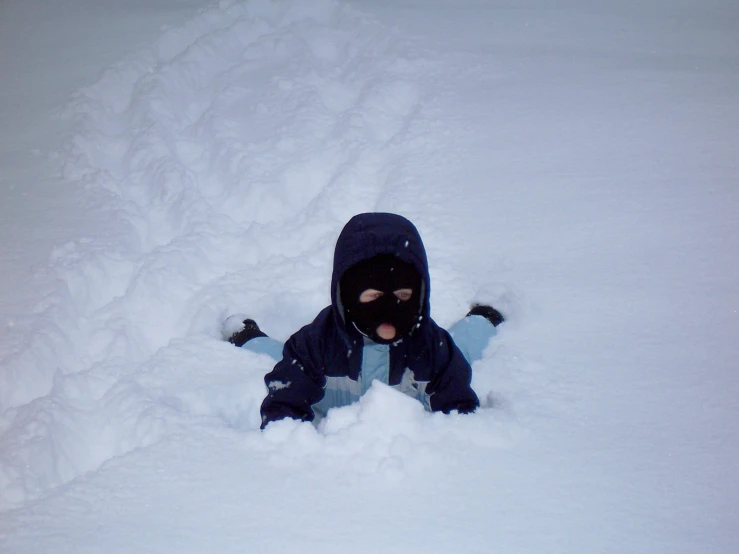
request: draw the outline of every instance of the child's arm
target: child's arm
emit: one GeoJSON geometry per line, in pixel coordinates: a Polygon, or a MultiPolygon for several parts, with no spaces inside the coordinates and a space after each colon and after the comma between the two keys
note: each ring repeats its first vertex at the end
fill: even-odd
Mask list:
{"type": "Polygon", "coordinates": [[[429,400],[432,411],[440,411],[447,413],[456,410],[462,413],[471,413],[479,406],[479,400],[471,385],[471,367],[449,334],[443,329],[436,327],[440,339],[434,342],[435,347],[434,358],[434,374],[426,390],[430,395],[429,400]]]}
{"type": "Polygon", "coordinates": [[[315,417],[311,406],[320,401],[324,394],[325,376],[317,369],[322,366],[316,361],[320,359],[319,352],[320,346],[310,325],[294,334],[286,343],[283,349],[282,358],[264,378],[269,393],[261,405],[262,425],[263,430],[270,422],[286,418],[290,418],[305,421],[312,421],[315,417]]]}

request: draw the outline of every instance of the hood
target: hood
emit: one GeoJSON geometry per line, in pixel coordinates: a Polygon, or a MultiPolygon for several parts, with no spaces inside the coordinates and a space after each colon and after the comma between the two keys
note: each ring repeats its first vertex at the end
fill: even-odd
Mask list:
{"type": "Polygon", "coordinates": [[[345,321],[338,288],[340,280],[345,271],[357,263],[380,254],[391,254],[403,261],[412,264],[422,277],[422,293],[421,312],[424,321],[428,321],[430,309],[430,283],[426,253],[420,236],[415,226],[407,219],[397,214],[385,213],[363,213],[355,216],[346,224],[339,236],[335,247],[331,288],[332,305],[337,321],[345,321]]]}

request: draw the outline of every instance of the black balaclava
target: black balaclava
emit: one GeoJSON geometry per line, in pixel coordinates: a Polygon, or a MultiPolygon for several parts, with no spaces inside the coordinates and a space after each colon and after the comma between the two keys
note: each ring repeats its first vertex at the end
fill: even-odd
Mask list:
{"type": "Polygon", "coordinates": [[[421,277],[412,264],[404,262],[391,254],[382,254],[365,260],[349,268],[342,276],[340,282],[341,301],[344,307],[347,325],[353,324],[361,333],[377,343],[388,344],[396,341],[412,332],[420,320],[422,295],[421,284],[421,277]],[[392,325],[397,330],[394,338],[386,340],[377,335],[376,330],[383,322],[392,325]],[[360,294],[367,289],[373,289],[383,292],[382,296],[370,302],[363,303],[359,301],[360,294]],[[393,292],[405,288],[413,289],[412,297],[406,301],[400,301],[393,292]]]}

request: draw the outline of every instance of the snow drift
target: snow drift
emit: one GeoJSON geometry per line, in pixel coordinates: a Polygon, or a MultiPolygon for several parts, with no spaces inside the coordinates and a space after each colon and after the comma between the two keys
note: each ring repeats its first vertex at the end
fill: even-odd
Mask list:
{"type": "Polygon", "coordinates": [[[14,506],[98,467],[106,460],[162,439],[179,415],[230,411],[225,423],[251,429],[256,427],[258,405],[264,394],[261,378],[269,364],[264,361],[245,371],[245,355],[219,343],[219,326],[227,314],[246,309],[275,337],[285,338],[326,304],[333,241],[344,223],[356,212],[376,209],[401,175],[409,151],[433,154],[445,145],[427,134],[426,96],[435,66],[410,41],[349,8],[327,1],[315,3],[223,2],[181,28],[167,31],[151,49],[106,71],[100,82],[79,92],[68,110],[77,130],[71,149],[64,153],[64,176],[85,189],[89,210],[103,212],[107,226],[58,249],[41,279],[50,290],[31,320],[32,333],[22,348],[3,359],[1,396],[5,447],[0,468],[4,506],[14,506]],[[169,391],[168,379],[183,383],[177,392],[169,391]]]}
{"type": "MultiPolygon", "coordinates": [[[[258,0],[213,4],[181,26],[169,28],[73,96],[65,112],[69,139],[53,155],[67,192],[83,199],[87,233],[57,248],[32,283],[38,301],[31,312],[5,326],[11,347],[0,360],[0,550],[10,552],[227,552],[260,551],[349,552],[735,552],[737,544],[736,337],[739,332],[736,214],[739,66],[735,6],[716,1],[694,8],[689,2],[444,2],[404,3],[258,0]],[[508,319],[473,372],[482,408],[470,416],[431,414],[395,391],[377,384],[359,403],[333,412],[318,426],[286,420],[257,431],[268,360],[221,341],[220,324],[230,313],[248,313],[270,335],[283,340],[327,304],[332,250],[339,229],[355,212],[398,211],[418,225],[430,255],[433,318],[448,327],[477,299],[493,302],[508,319]]],[[[88,17],[79,5],[68,17],[88,17]]]]}

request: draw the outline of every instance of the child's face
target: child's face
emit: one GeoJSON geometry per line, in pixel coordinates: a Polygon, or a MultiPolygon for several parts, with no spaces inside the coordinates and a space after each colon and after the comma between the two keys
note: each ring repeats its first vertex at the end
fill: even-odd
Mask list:
{"type": "MultiPolygon", "coordinates": [[[[397,334],[396,328],[392,325],[388,323],[381,323],[376,329],[376,334],[384,340],[391,340],[395,338],[397,334]]],[[[359,301],[361,303],[366,304],[377,300],[385,294],[383,292],[375,289],[370,288],[365,290],[360,294],[359,301]]],[[[398,302],[406,302],[411,299],[414,290],[410,288],[404,288],[393,291],[394,296],[398,299],[398,302]]]]}
{"type": "Polygon", "coordinates": [[[370,258],[356,264],[347,270],[341,278],[341,298],[346,318],[355,328],[375,342],[388,343],[410,334],[420,320],[421,304],[420,292],[422,283],[421,276],[412,264],[400,260],[393,255],[384,254],[370,258]]]}

